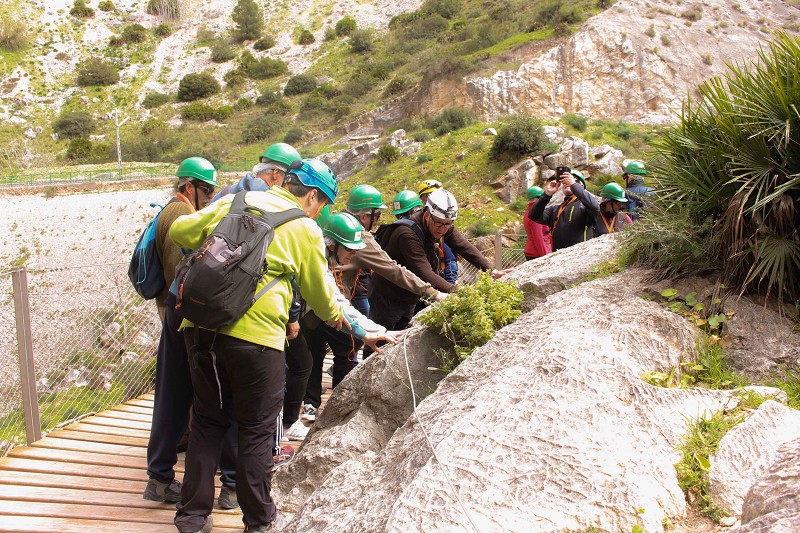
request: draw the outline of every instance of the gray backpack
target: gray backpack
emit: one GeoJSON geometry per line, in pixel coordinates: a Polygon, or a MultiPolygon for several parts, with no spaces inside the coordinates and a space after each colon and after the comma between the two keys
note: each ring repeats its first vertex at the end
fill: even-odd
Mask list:
{"type": "Polygon", "coordinates": [[[235,322],[263,295],[285,276],[278,276],[256,293],[256,286],[268,270],[266,252],[274,236],[274,229],[282,224],[307,215],[296,207],[283,212],[266,212],[245,202],[246,190],[235,195],[230,211],[219,223],[198,249],[186,255],[176,268],[176,278],[178,293],[175,309],[177,314],[203,328],[214,329],[235,322]]]}

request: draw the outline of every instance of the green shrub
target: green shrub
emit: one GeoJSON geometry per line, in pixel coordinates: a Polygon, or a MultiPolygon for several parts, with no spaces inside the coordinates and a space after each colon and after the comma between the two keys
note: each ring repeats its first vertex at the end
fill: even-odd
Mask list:
{"type": "Polygon", "coordinates": [[[495,225],[491,222],[487,220],[479,220],[467,228],[467,232],[470,236],[475,237],[480,237],[490,235],[495,232],[495,225]]]}
{"type": "Polygon", "coordinates": [[[412,135],[412,140],[415,142],[425,143],[432,139],[433,136],[430,130],[421,130],[419,131],[415,131],[412,135]]]}
{"type": "Polygon", "coordinates": [[[245,110],[254,106],[254,102],[248,98],[239,98],[233,106],[233,110],[245,110]]]}
{"type": "Polygon", "coordinates": [[[116,84],[120,79],[118,69],[114,66],[98,58],[90,58],[78,65],[77,72],[77,84],[80,86],[104,86],[116,84]]]}
{"type": "Polygon", "coordinates": [[[216,32],[203,26],[201,26],[197,31],[195,36],[196,42],[199,46],[210,46],[219,39],[219,37],[216,32]]]}
{"type": "Polygon", "coordinates": [[[380,163],[384,165],[388,165],[398,160],[401,154],[399,148],[393,145],[389,144],[382,144],[379,148],[377,152],[377,158],[380,163]]]}
{"type": "Polygon", "coordinates": [[[148,33],[146,28],[139,24],[131,24],[124,27],[121,36],[122,41],[129,44],[144,43],[147,39],[148,33]]]}
{"type": "Polygon", "coordinates": [[[173,32],[172,28],[168,25],[163,23],[156,26],[153,31],[156,36],[161,37],[166,37],[170,36],[173,32]]]}
{"type": "Polygon", "coordinates": [[[499,161],[516,161],[525,156],[537,155],[546,144],[546,140],[541,131],[541,123],[536,119],[527,115],[514,115],[508,122],[499,129],[498,134],[494,139],[489,155],[493,159],[499,161]]]}
{"type": "Polygon", "coordinates": [[[389,97],[394,96],[401,93],[410,88],[412,82],[408,77],[404,76],[397,76],[390,81],[385,88],[383,92],[383,97],[389,97]]]}
{"type": "Polygon", "coordinates": [[[258,61],[247,49],[240,58],[240,63],[242,71],[250,78],[260,80],[276,77],[284,74],[288,72],[288,67],[285,62],[276,59],[264,58],[258,61]]]}
{"type": "Polygon", "coordinates": [[[160,93],[150,93],[145,96],[142,102],[142,106],[147,109],[151,109],[159,107],[171,101],[171,96],[166,94],[160,93]]]}
{"type": "Polygon", "coordinates": [[[258,4],[253,0],[238,0],[238,1],[232,12],[231,17],[237,26],[232,33],[234,40],[241,42],[247,40],[256,40],[260,38],[264,25],[264,21],[262,12],[258,4]]]}
{"type": "Polygon", "coordinates": [[[179,89],[177,95],[177,100],[186,102],[192,101],[219,93],[221,88],[216,79],[210,73],[191,73],[184,76],[179,83],[179,89]]]}
{"type": "Polygon", "coordinates": [[[67,159],[77,162],[82,162],[87,160],[92,154],[92,144],[87,138],[72,138],[69,143],[66,154],[67,159]]]}
{"type": "Polygon", "coordinates": [[[233,113],[233,108],[230,106],[223,106],[216,108],[201,102],[192,102],[183,108],[180,115],[187,120],[200,121],[207,121],[212,120],[223,121],[230,117],[233,113]]]}
{"type": "Polygon", "coordinates": [[[321,96],[328,99],[332,99],[342,94],[341,90],[337,87],[329,83],[316,87],[316,92],[321,96]]]}
{"type": "Polygon", "coordinates": [[[420,10],[427,13],[435,13],[446,19],[451,19],[460,12],[463,6],[462,0],[426,0],[423,4],[420,10]]]}
{"type": "Polygon", "coordinates": [[[423,164],[431,161],[434,159],[433,155],[426,153],[421,153],[417,155],[416,159],[416,163],[421,164],[423,164]]]}
{"type": "Polygon", "coordinates": [[[588,118],[582,116],[574,113],[567,113],[562,119],[566,124],[570,126],[576,130],[581,132],[585,131],[588,125],[588,118]]]}
{"type": "Polygon", "coordinates": [[[266,89],[257,98],[255,102],[257,105],[268,106],[273,104],[279,101],[283,98],[280,91],[275,91],[271,89],[266,89]]]}
{"type": "Polygon", "coordinates": [[[376,84],[376,80],[370,77],[356,74],[342,86],[342,93],[355,98],[359,98],[369,93],[376,84]]]}
{"type": "Polygon", "coordinates": [[[30,45],[30,38],[27,25],[25,22],[9,17],[5,17],[0,22],[0,46],[10,51],[19,51],[30,45]]]}
{"type": "Polygon", "coordinates": [[[215,63],[223,63],[231,60],[236,57],[236,53],[234,49],[230,44],[223,40],[219,40],[213,44],[211,48],[211,60],[215,63]]]}
{"type": "Polygon", "coordinates": [[[283,141],[284,142],[291,145],[294,145],[301,142],[304,136],[304,130],[300,128],[295,127],[288,130],[284,136],[283,141]]]}
{"type": "Polygon", "coordinates": [[[110,12],[114,10],[115,6],[113,2],[109,0],[101,0],[98,5],[98,9],[105,12],[110,12]]]}
{"type": "Polygon", "coordinates": [[[311,44],[315,42],[315,38],[312,32],[307,29],[302,29],[302,30],[298,38],[298,44],[303,45],[307,45],[311,44]]]}
{"type": "Polygon", "coordinates": [[[237,68],[229,71],[222,77],[228,88],[232,88],[243,85],[247,77],[244,72],[241,68],[237,68]]]}
{"type": "Polygon", "coordinates": [[[71,138],[88,137],[96,129],[96,122],[88,112],[80,111],[68,111],[62,113],[53,125],[53,129],[60,137],[71,138]]]}
{"type": "Polygon", "coordinates": [[[278,115],[265,115],[249,121],[245,127],[242,139],[244,143],[248,144],[257,142],[267,140],[275,135],[282,129],[283,121],[278,115]]]}
{"type": "Polygon", "coordinates": [[[327,27],[324,33],[324,41],[328,42],[332,41],[337,38],[337,37],[336,33],[334,29],[330,27],[327,27]]]}
{"type": "Polygon", "coordinates": [[[266,35],[261,38],[254,43],[253,46],[255,50],[262,51],[270,49],[277,44],[276,38],[271,35],[266,35]]]}
{"type": "Polygon", "coordinates": [[[449,355],[443,354],[442,360],[443,370],[450,371],[473,352],[475,348],[482,346],[494,336],[497,330],[514,321],[521,313],[522,295],[514,284],[497,281],[493,281],[488,273],[482,271],[474,284],[459,286],[458,290],[443,301],[433,305],[426,313],[420,315],[419,321],[453,343],[453,351],[449,355]]]}
{"type": "Polygon", "coordinates": [[[86,6],[85,0],[74,0],[73,6],[70,10],[70,15],[71,15],[77,18],[93,18],[95,11],[91,8],[86,6]]]}
{"type": "Polygon", "coordinates": [[[702,6],[698,4],[694,4],[693,6],[682,12],[680,16],[688,21],[694,22],[698,21],[702,18],[703,14],[702,6]]]}
{"type": "Polygon", "coordinates": [[[292,77],[288,80],[284,88],[283,93],[286,96],[290,96],[309,93],[314,90],[317,86],[316,80],[313,76],[305,74],[300,74],[292,77]]]}
{"type": "Polygon", "coordinates": [[[458,130],[474,123],[475,119],[473,115],[467,110],[459,108],[445,108],[440,112],[429,120],[426,127],[434,130],[437,136],[443,135],[449,132],[458,130]]]}
{"type": "Polygon", "coordinates": [[[372,50],[373,46],[373,40],[372,31],[365,29],[361,30],[355,30],[350,37],[349,41],[351,53],[359,53],[366,52],[372,50]]]}
{"type": "Polygon", "coordinates": [[[190,4],[176,0],[149,0],[146,7],[146,13],[157,16],[165,19],[175,21],[182,20],[187,13],[187,8],[191,14],[192,10],[190,4]]]}
{"type": "Polygon", "coordinates": [[[341,37],[349,36],[356,30],[357,26],[356,20],[349,16],[345,16],[336,23],[335,28],[335,32],[336,36],[341,37]]]}

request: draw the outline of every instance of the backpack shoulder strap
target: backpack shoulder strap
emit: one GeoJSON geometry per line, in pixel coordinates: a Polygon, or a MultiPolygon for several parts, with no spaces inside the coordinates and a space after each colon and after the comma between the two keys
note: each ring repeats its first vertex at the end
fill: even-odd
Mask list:
{"type": "MultiPolygon", "coordinates": [[[[272,224],[273,229],[283,224],[293,220],[307,216],[305,212],[298,208],[291,208],[285,211],[274,213],[269,211],[268,215],[272,215],[270,221],[272,224]]],[[[277,276],[254,295],[253,302],[257,301],[262,296],[276,285],[281,280],[286,277],[287,273],[284,273],[277,276]]]]}
{"type": "Polygon", "coordinates": [[[422,229],[420,225],[416,222],[412,220],[408,219],[400,219],[391,224],[399,227],[400,225],[405,226],[411,228],[419,239],[424,243],[425,241],[425,237],[422,229]]]}

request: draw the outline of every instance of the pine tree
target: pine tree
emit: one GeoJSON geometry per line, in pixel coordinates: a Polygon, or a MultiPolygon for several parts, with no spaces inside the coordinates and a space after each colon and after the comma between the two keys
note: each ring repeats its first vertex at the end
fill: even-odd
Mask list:
{"type": "Polygon", "coordinates": [[[232,12],[232,17],[237,26],[233,33],[234,39],[239,42],[247,40],[255,40],[260,38],[264,25],[263,15],[259,6],[254,0],[238,0],[238,1],[232,12]]]}

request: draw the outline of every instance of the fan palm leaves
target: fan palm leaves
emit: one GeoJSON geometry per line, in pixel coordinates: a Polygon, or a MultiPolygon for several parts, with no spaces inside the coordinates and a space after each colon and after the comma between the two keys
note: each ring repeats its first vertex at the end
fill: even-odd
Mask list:
{"type": "Polygon", "coordinates": [[[695,245],[722,265],[726,278],[741,290],[776,294],[780,300],[800,298],[800,40],[778,32],[774,39],[760,50],[757,61],[729,66],[725,77],[709,79],[698,88],[699,98],[686,100],[678,124],[664,132],[656,142],[654,171],[662,217],[687,217],[692,223],[701,224],[711,218],[714,227],[705,241],[695,245]]]}

